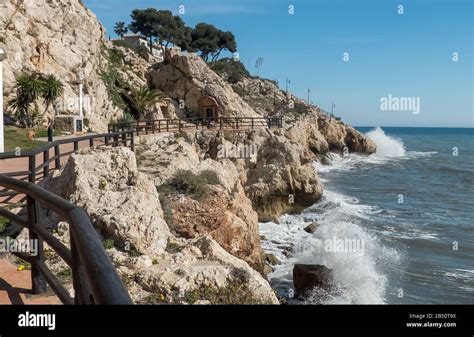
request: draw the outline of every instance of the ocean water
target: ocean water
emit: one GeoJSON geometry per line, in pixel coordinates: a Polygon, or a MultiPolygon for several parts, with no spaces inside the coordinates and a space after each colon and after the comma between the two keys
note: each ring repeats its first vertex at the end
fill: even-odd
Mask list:
{"type": "Polygon", "coordinates": [[[353,155],[343,158],[333,154],[331,166],[314,164],[326,188],[322,200],[299,215],[285,215],[276,223],[261,223],[261,233],[265,238],[262,242],[263,249],[276,255],[281,262],[269,276],[270,282],[280,295],[299,303],[292,295],[292,268],[295,263],[322,264],[333,270],[335,286],[329,293],[321,291],[306,299],[307,303],[337,304],[474,304],[474,129],[398,128],[359,128],[378,144],[377,153],[368,157],[353,155]],[[320,225],[314,234],[307,233],[302,229],[313,221],[320,225]],[[293,254],[287,257],[284,250],[292,247],[293,254]]]}

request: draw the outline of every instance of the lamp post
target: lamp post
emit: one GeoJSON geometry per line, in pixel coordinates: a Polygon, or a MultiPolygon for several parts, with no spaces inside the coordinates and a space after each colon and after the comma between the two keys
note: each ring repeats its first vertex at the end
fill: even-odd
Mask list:
{"type": "Polygon", "coordinates": [[[83,89],[85,76],[82,70],[79,70],[77,74],[77,81],[79,85],[79,114],[80,118],[83,118],[83,89]]]}
{"type": "Polygon", "coordinates": [[[7,55],[6,51],[2,48],[0,48],[0,153],[4,153],[4,124],[3,97],[3,60],[5,60],[7,56],[7,55]]]}

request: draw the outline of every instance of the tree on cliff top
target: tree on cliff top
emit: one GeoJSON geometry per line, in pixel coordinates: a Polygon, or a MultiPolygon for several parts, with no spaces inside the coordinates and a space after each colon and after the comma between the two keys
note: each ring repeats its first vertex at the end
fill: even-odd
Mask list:
{"type": "Polygon", "coordinates": [[[237,50],[237,45],[234,34],[230,31],[225,32],[210,24],[202,23],[197,24],[194,28],[187,27],[183,20],[178,16],[173,16],[172,12],[168,10],[158,10],[151,8],[144,10],[136,9],[132,11],[130,29],[135,33],[139,33],[147,37],[150,42],[150,51],[152,52],[153,37],[157,39],[164,50],[166,58],[166,52],[170,44],[177,46],[184,50],[191,52],[200,51],[202,58],[207,62],[211,56],[211,62],[215,62],[225,49],[234,54],[237,50]]]}
{"type": "Polygon", "coordinates": [[[156,29],[158,28],[156,24],[159,20],[160,13],[154,8],[149,8],[145,10],[141,10],[137,9],[133,10],[131,15],[132,21],[129,26],[130,30],[135,33],[139,33],[145,36],[149,41],[150,45],[149,46],[151,54],[153,50],[153,37],[157,37],[157,33],[156,29]]]}
{"type": "Polygon", "coordinates": [[[128,28],[126,26],[125,22],[119,21],[121,22],[117,22],[114,27],[114,31],[123,41],[124,35],[128,32],[128,28]]]}

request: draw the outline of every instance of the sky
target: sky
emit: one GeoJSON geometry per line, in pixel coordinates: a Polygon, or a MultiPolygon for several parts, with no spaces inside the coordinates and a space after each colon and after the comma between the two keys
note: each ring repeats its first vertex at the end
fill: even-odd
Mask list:
{"type": "Polygon", "coordinates": [[[306,99],[310,90],[310,101],[342,118],[345,122],[358,126],[445,127],[474,127],[473,59],[474,1],[468,0],[263,0],[82,0],[94,12],[112,37],[114,22],[123,21],[129,23],[131,10],[148,8],[167,9],[178,15],[179,6],[184,6],[183,19],[189,27],[204,21],[226,31],[232,31],[236,37],[240,59],[254,75],[257,58],[264,58],[258,76],[278,81],[282,89],[286,89],[286,80],[290,80],[289,89],[294,95],[306,99]],[[396,107],[397,100],[416,104],[396,107]],[[413,112],[418,101],[419,113],[413,112]],[[383,103],[391,102],[387,109],[383,103]]]}

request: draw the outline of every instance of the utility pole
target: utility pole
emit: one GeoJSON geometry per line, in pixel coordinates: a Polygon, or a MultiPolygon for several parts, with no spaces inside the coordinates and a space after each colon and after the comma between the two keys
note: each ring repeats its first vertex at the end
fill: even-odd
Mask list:
{"type": "Polygon", "coordinates": [[[308,99],[307,102],[309,106],[310,104],[310,90],[308,87],[308,99]]]}

